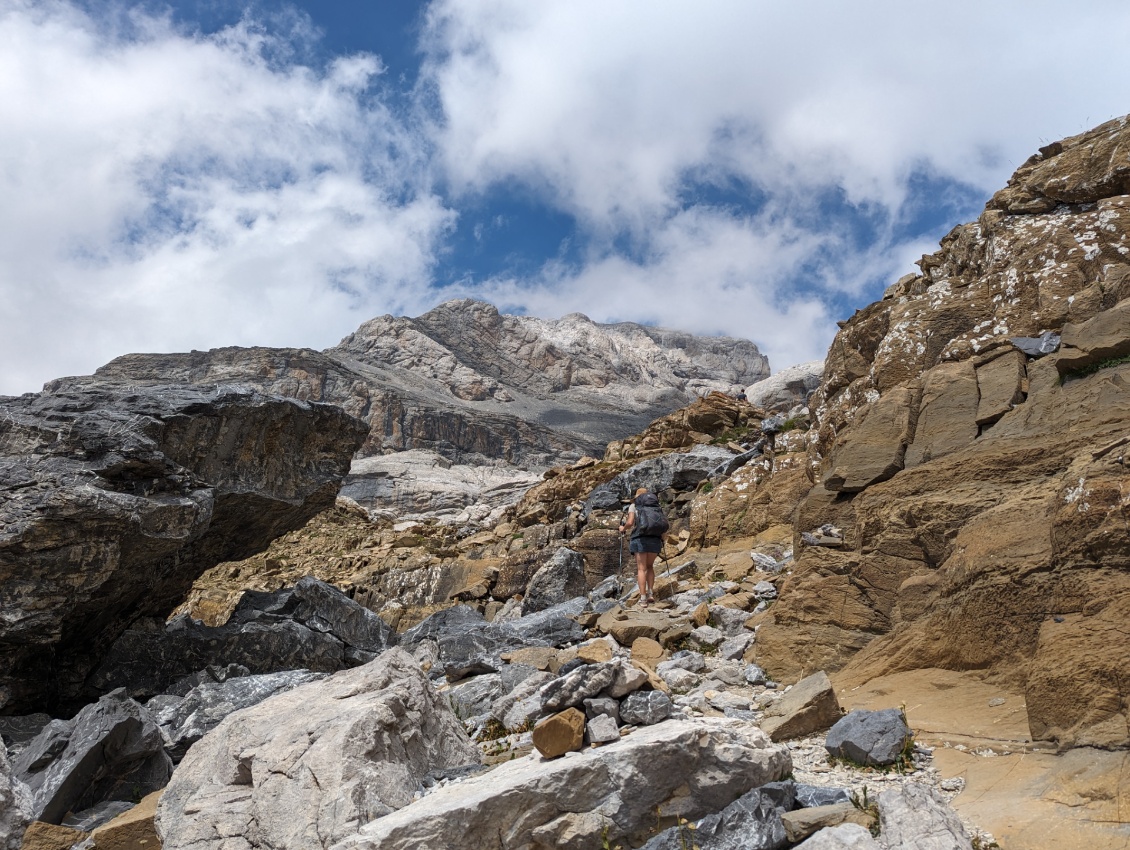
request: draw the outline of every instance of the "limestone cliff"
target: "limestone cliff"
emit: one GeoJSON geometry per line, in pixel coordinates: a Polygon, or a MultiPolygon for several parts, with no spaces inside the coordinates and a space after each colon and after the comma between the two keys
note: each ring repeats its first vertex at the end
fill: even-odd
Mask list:
{"type": "Polygon", "coordinates": [[[1077,745],[1130,745],[1130,688],[1124,683],[1130,648],[1125,624],[1130,613],[1130,546],[1125,445],[1130,437],[1130,174],[1130,123],[1121,119],[1044,148],[1021,167],[976,222],[954,228],[936,253],[920,260],[921,274],[904,277],[845,324],[829,350],[823,381],[812,401],[816,422],[808,447],[809,472],[815,485],[799,506],[795,527],[796,567],[758,633],[759,657],[779,677],[842,668],[847,681],[916,668],[973,670],[1025,692],[1032,736],[1077,745]],[[843,528],[846,540],[841,548],[804,545],[800,533],[827,523],[843,528]],[[1059,351],[1044,356],[1035,344],[1011,340],[1054,332],[1063,336],[1059,351]]]}

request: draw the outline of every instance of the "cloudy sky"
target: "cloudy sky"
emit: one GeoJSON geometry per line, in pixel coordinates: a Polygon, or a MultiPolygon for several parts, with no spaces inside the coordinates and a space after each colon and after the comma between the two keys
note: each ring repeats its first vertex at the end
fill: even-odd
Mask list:
{"type": "Polygon", "coordinates": [[[579,310],[597,321],[629,320],[753,339],[779,368],[823,355],[839,320],[874,299],[955,224],[971,219],[1018,165],[1041,145],[1130,111],[1130,6],[1124,0],[949,2],[790,0],[323,0],[319,2],[0,0],[0,394],[33,391],[53,376],[88,373],[114,356],[133,351],[180,351],[234,344],[327,347],[375,314],[417,315],[450,297],[479,297],[507,311],[550,318],[579,310]]]}

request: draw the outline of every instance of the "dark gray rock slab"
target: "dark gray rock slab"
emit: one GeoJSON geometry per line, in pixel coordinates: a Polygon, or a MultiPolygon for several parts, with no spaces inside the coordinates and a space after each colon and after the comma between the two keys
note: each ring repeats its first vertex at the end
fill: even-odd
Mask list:
{"type": "Polygon", "coordinates": [[[654,691],[635,691],[624,698],[620,704],[620,718],[622,723],[640,726],[646,726],[658,723],[670,716],[672,709],[672,702],[664,692],[654,691]]]}
{"type": "Polygon", "coordinates": [[[399,646],[410,647],[425,639],[438,640],[442,635],[471,628],[480,628],[488,622],[480,612],[468,605],[458,605],[434,613],[415,626],[402,633],[399,637],[399,646]]]}
{"type": "Polygon", "coordinates": [[[1038,337],[1021,337],[1011,338],[1010,341],[1016,348],[1029,357],[1038,358],[1053,353],[1060,347],[1061,335],[1053,331],[1046,331],[1038,337]]]}
{"type": "Polygon", "coordinates": [[[366,663],[395,642],[395,634],[376,616],[339,590],[312,577],[304,577],[293,587],[269,594],[246,593],[227,624],[213,628],[181,615],[163,627],[158,623],[143,624],[122,634],[90,677],[91,685],[103,690],[124,686],[136,698],[145,698],[168,691],[172,684],[201,670],[236,664],[257,675],[295,669],[329,673],[366,663]]]}
{"type": "Polygon", "coordinates": [[[617,508],[640,487],[645,487],[654,494],[669,489],[684,491],[692,490],[701,482],[707,479],[720,464],[730,461],[734,456],[728,449],[712,446],[697,446],[687,452],[676,452],[645,460],[596,488],[585,498],[584,507],[585,515],[594,510],[608,510],[617,508]]]}
{"type": "Polygon", "coordinates": [[[578,552],[563,546],[557,550],[549,560],[534,573],[527,586],[522,603],[523,614],[532,614],[552,607],[584,594],[586,590],[584,557],[578,552]]]}
{"type": "Polygon", "coordinates": [[[59,825],[69,811],[80,811],[109,800],[133,801],[166,785],[172,772],[172,761],[164,751],[162,734],[149,712],[119,689],[83,709],[72,721],[54,721],[24,750],[13,766],[13,774],[27,785],[33,796],[33,817],[42,821],[59,825]]]}
{"type": "Polygon", "coordinates": [[[311,681],[324,678],[324,674],[303,670],[296,670],[260,675],[251,675],[200,684],[181,697],[176,695],[158,695],[146,703],[146,708],[165,735],[168,742],[167,751],[175,762],[180,762],[189,747],[218,725],[224,718],[235,711],[255,705],[270,697],[311,681]]]}
{"type": "Polygon", "coordinates": [[[546,712],[557,712],[568,708],[582,705],[585,700],[598,695],[612,684],[616,678],[618,665],[612,661],[604,663],[583,665],[565,675],[561,676],[544,686],[541,692],[543,707],[546,712]]]}
{"type": "Polygon", "coordinates": [[[697,822],[693,830],[678,826],[667,829],[641,846],[641,850],[684,850],[692,845],[703,850],[779,850],[788,844],[781,818],[782,812],[792,807],[778,788],[767,792],[760,789],[754,789],[741,796],[718,813],[706,816],[697,822]]]}
{"type": "Polygon", "coordinates": [[[809,808],[851,802],[852,799],[850,789],[831,786],[816,786],[797,783],[796,788],[796,803],[798,807],[809,808]]]}
{"type": "Polygon", "coordinates": [[[75,711],[98,693],[86,680],[111,644],[140,617],[166,618],[204,571],[219,562],[241,560],[262,551],[274,538],[302,526],[315,514],[331,506],[368,427],[335,407],[267,396],[245,387],[165,386],[136,387],[89,384],[0,400],[0,565],[0,597],[8,614],[0,624],[0,687],[6,713],[75,711]]]}
{"type": "Polygon", "coordinates": [[[847,759],[856,764],[868,766],[888,766],[895,763],[913,736],[900,710],[892,708],[875,711],[854,710],[835,723],[828,732],[825,747],[831,756],[847,759]]]}

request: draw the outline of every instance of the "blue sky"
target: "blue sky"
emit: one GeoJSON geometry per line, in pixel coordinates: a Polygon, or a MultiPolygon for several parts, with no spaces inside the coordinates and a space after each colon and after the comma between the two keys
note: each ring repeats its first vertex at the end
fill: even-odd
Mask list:
{"type": "Polygon", "coordinates": [[[838,321],[876,298],[955,224],[975,218],[987,199],[1037,147],[1130,111],[1130,6],[1114,0],[1063,4],[1034,0],[933,4],[690,0],[438,0],[423,2],[236,3],[229,0],[123,3],[70,0],[0,0],[0,394],[33,391],[53,376],[86,373],[123,352],[201,349],[230,344],[327,347],[376,314],[418,315],[450,297],[480,297],[510,311],[551,318],[579,310],[597,321],[629,320],[754,339],[776,368],[823,356],[838,321]]]}

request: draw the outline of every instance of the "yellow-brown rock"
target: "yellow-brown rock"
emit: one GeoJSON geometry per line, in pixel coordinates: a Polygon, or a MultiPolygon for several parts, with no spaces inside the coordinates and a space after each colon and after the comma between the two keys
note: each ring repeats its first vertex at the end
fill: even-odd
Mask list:
{"type": "Polygon", "coordinates": [[[580,750],[583,745],[585,722],[585,713],[575,708],[570,708],[542,720],[535,726],[532,736],[533,744],[544,758],[553,758],[572,751],[580,750]]]}
{"type": "Polygon", "coordinates": [[[1116,626],[1130,611],[1130,481],[1124,468],[1124,438],[1130,434],[1130,367],[1119,361],[1130,354],[1130,201],[1126,162],[1111,152],[1130,150],[1130,123],[1122,119],[1045,148],[1022,167],[977,222],[953,229],[936,253],[921,260],[922,275],[904,280],[845,324],[829,351],[823,383],[810,401],[817,418],[809,441],[809,465],[818,483],[796,510],[797,533],[831,522],[845,531],[841,550],[796,543],[795,561],[773,608],[753,619],[761,624],[754,655],[772,676],[786,681],[819,668],[840,669],[852,681],[923,668],[976,671],[1025,694],[1031,735],[1066,745],[1127,746],[1130,742],[1130,710],[1119,682],[1130,659],[1130,643],[1116,626]],[[1014,349],[1009,339],[1049,331],[1063,332],[1061,351],[1035,360],[1014,349]]]}
{"type": "Polygon", "coordinates": [[[68,827],[37,821],[33,821],[26,829],[19,850],[69,850],[75,844],[86,838],[87,833],[68,827]]]}
{"type": "Polygon", "coordinates": [[[146,796],[133,808],[94,830],[91,834],[95,850],[160,850],[161,844],[154,827],[154,818],[158,802],[164,791],[157,791],[146,796]]]}

